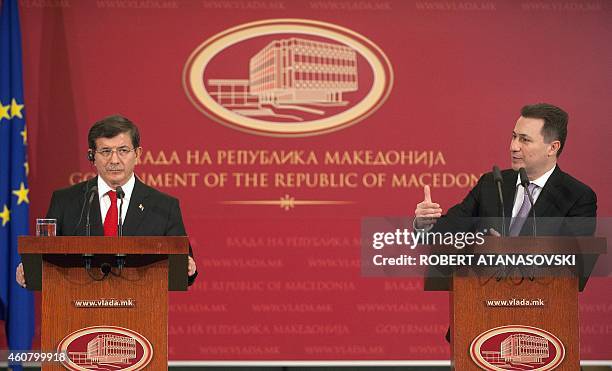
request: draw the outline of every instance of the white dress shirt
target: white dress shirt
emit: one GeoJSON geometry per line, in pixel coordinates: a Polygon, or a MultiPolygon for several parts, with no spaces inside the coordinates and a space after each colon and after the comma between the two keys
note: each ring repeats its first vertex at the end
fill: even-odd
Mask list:
{"type": "MultiPolygon", "coordinates": [[[[532,195],[534,203],[535,204],[542,190],[552,173],[556,167],[556,164],[548,171],[538,178],[529,182],[538,185],[533,191],[532,195]]],[[[516,217],[521,207],[525,195],[525,191],[521,185],[521,180],[519,175],[517,178],[514,205],[513,203],[512,217],[516,217]]]]}
{"type": "MultiPolygon", "coordinates": [[[[114,190],[102,179],[99,175],[97,181],[100,209],[103,224],[107,213],[110,208],[111,204],[110,195],[109,197],[108,192],[114,190]]],[[[130,201],[131,195],[133,191],[135,182],[135,177],[133,173],[132,175],[126,184],[121,187],[125,194],[122,209],[122,215],[121,215],[123,223],[125,223],[125,219],[130,201]]],[[[120,200],[117,200],[117,208],[119,209],[120,200]]]]}

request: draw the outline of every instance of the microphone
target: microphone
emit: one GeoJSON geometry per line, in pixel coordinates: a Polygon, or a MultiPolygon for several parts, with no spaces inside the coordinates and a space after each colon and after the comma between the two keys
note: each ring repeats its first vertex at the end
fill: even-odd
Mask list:
{"type": "MultiPolygon", "coordinates": [[[[86,202],[83,206],[81,213],[87,204],[86,225],[86,236],[91,236],[90,212],[92,203],[94,198],[97,193],[98,188],[96,184],[89,189],[85,192],[86,202]],[[86,196],[89,195],[89,198],[86,196]]],[[[90,270],[92,265],[93,255],[88,253],[82,254],[84,266],[89,276],[93,278],[90,270]]],[[[76,225],[80,224],[80,220],[76,225]]]]}
{"type": "Polygon", "coordinates": [[[116,189],[117,195],[117,197],[120,201],[119,209],[118,228],[118,236],[123,236],[123,232],[122,227],[123,229],[122,214],[122,208],[125,195],[125,194],[121,187],[119,185],[116,189]]]}
{"type": "Polygon", "coordinates": [[[497,165],[494,165],[492,170],[493,172],[493,178],[498,190],[498,197],[500,205],[502,220],[502,224],[501,233],[502,237],[506,236],[505,213],[505,209],[503,196],[502,187],[503,181],[500,169],[497,165]]]}
{"type": "MultiPolygon", "coordinates": [[[[498,190],[498,199],[501,212],[502,219],[501,236],[504,237],[506,236],[505,215],[504,198],[503,200],[502,185],[503,181],[500,169],[497,165],[494,165],[492,169],[493,178],[498,190]]],[[[497,272],[496,277],[496,281],[500,281],[502,278],[507,277],[507,273],[506,268],[503,268],[497,272]]]]}
{"type": "MultiPolygon", "coordinates": [[[[123,236],[123,232],[122,209],[123,203],[124,201],[125,193],[119,185],[116,189],[117,197],[120,201],[119,207],[118,230],[118,235],[119,237],[123,236]]],[[[126,256],[123,254],[116,254],[116,263],[118,267],[119,271],[118,277],[120,276],[125,263],[126,256]]]]}
{"type": "Polygon", "coordinates": [[[87,202],[86,226],[86,236],[90,236],[91,234],[90,214],[91,208],[92,203],[94,198],[97,194],[97,190],[98,190],[97,186],[94,185],[90,190],[90,194],[89,198],[87,202]]]}
{"type": "Polygon", "coordinates": [[[534,201],[532,196],[528,189],[530,182],[527,175],[525,168],[521,167],[519,170],[519,173],[521,184],[525,190],[525,192],[529,199],[529,201],[531,205],[531,209],[533,220],[533,234],[534,238],[537,234],[536,223],[536,218],[534,205],[534,201]]]}
{"type": "Polygon", "coordinates": [[[79,219],[75,226],[74,231],[73,229],[72,235],[76,235],[78,229],[83,219],[83,215],[87,204],[87,197],[89,193],[92,189],[90,187],[93,177],[86,182],[86,185],[83,196],[83,202],[81,210],[80,209],[79,219]]]}
{"type": "MultiPolygon", "coordinates": [[[[536,218],[533,198],[531,194],[527,188],[530,182],[527,175],[526,171],[522,166],[519,170],[519,173],[521,184],[524,188],[530,202],[533,220],[533,234],[534,238],[537,234],[536,223],[536,218]]],[[[533,266],[529,275],[529,280],[534,282],[535,276],[534,272],[535,268],[533,266]]]]}

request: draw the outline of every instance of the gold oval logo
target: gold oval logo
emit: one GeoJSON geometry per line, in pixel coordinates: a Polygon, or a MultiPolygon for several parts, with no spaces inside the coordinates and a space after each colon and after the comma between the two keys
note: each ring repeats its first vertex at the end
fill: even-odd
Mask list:
{"type": "Polygon", "coordinates": [[[366,37],[346,28],[324,22],[300,19],[272,19],[240,25],[222,32],[208,39],[196,49],[188,59],[183,72],[183,84],[187,95],[196,108],[216,122],[248,133],[270,136],[292,137],[318,135],[342,129],[363,120],[377,110],[385,101],[390,93],[393,83],[393,72],[390,62],[382,50],[366,37]]]}
{"type": "Polygon", "coordinates": [[[552,333],[536,327],[520,325],[510,325],[490,329],[477,336],[470,345],[470,355],[473,361],[481,368],[485,370],[496,371],[521,370],[543,371],[555,369],[563,360],[565,356],[565,349],[563,343],[552,333]]]}
{"type": "Polygon", "coordinates": [[[142,370],[151,362],[153,355],[153,349],[151,343],[142,335],[130,329],[114,326],[92,326],[77,330],[66,336],[59,344],[57,350],[66,354],[67,358],[61,363],[69,370],[111,369],[116,370],[142,370]]]}

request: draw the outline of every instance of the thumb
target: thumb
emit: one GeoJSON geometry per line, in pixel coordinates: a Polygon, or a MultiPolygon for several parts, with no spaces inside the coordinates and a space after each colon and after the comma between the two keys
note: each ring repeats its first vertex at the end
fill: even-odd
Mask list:
{"type": "Polygon", "coordinates": [[[424,201],[429,203],[433,202],[431,200],[431,193],[429,185],[425,185],[424,188],[424,201]]]}

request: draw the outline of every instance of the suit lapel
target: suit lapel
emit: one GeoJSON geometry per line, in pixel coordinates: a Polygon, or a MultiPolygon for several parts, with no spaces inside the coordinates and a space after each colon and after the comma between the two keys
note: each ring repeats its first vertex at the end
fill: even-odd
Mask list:
{"type": "Polygon", "coordinates": [[[137,232],[140,225],[145,218],[146,213],[148,212],[148,208],[146,208],[146,200],[150,191],[136,176],[135,182],[124,223],[123,230],[124,235],[137,235],[137,232]]]}
{"type": "MultiPolygon", "coordinates": [[[[534,207],[536,218],[548,217],[555,215],[551,211],[552,207],[557,204],[557,200],[561,197],[558,192],[558,186],[562,183],[563,173],[557,165],[555,169],[547,181],[544,187],[541,191],[535,203],[534,207]]],[[[522,228],[520,234],[521,235],[529,236],[533,234],[533,227],[532,212],[530,211],[529,216],[522,228]]],[[[540,222],[536,221],[536,225],[539,231],[541,224],[546,225],[546,220],[542,219],[540,222]]]]}
{"type": "Polygon", "coordinates": [[[558,186],[562,183],[563,174],[559,167],[557,166],[546,183],[534,205],[536,217],[544,217],[551,216],[549,211],[551,207],[557,204],[557,199],[560,197],[558,193],[558,186]]]}

